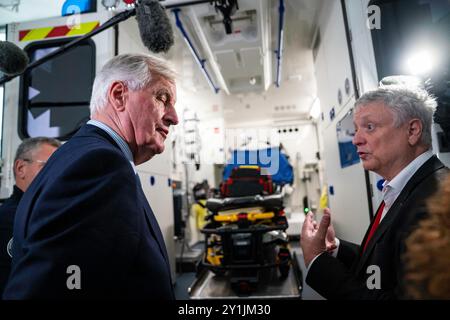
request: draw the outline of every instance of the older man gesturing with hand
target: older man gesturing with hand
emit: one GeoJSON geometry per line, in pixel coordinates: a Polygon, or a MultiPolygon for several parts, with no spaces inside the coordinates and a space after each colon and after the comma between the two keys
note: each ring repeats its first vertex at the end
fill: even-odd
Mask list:
{"type": "Polygon", "coordinates": [[[340,241],[335,238],[335,234],[334,229],[331,223],[330,209],[326,208],[319,224],[315,221],[313,213],[309,213],[306,217],[302,228],[301,245],[304,255],[304,261],[307,268],[314,258],[324,252],[333,252],[336,248],[336,241],[340,241]]]}
{"type": "Polygon", "coordinates": [[[334,231],[331,225],[330,212],[327,208],[321,221],[318,226],[310,214],[306,219],[302,231],[301,244],[307,268],[306,283],[325,298],[330,299],[397,299],[402,296],[403,263],[402,256],[405,250],[405,239],[411,231],[426,214],[426,200],[438,188],[438,182],[448,171],[431,150],[431,127],[433,110],[436,104],[433,98],[421,89],[397,86],[390,86],[365,93],[356,103],[354,115],[355,134],[353,140],[365,170],[373,171],[385,179],[383,187],[383,199],[360,245],[340,240],[334,240],[334,231]],[[369,285],[374,273],[376,269],[377,285],[369,285]]]}

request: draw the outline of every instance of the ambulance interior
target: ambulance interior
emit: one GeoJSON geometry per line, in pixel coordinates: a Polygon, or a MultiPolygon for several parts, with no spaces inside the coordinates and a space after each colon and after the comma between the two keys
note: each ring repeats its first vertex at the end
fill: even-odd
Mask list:
{"type": "MultiPolygon", "coordinates": [[[[351,140],[354,130],[352,115],[355,100],[365,92],[377,88],[384,77],[403,75],[448,82],[449,4],[448,0],[232,0],[200,1],[162,0],[172,24],[175,42],[168,52],[160,55],[170,61],[177,73],[177,111],[180,121],[167,138],[165,151],[137,168],[144,191],[161,227],[169,255],[178,299],[216,299],[236,297],[324,299],[304,282],[305,268],[299,243],[305,213],[312,211],[319,220],[325,207],[330,207],[337,237],[360,244],[380,199],[380,176],[364,170],[351,140]],[[237,279],[238,290],[224,273],[202,265],[214,251],[203,242],[212,235],[200,231],[213,220],[206,220],[214,204],[204,205],[207,198],[220,198],[226,180],[238,172],[232,168],[244,164],[248,170],[260,165],[275,183],[270,194],[281,196],[269,211],[286,217],[286,227],[268,232],[282,250],[289,255],[289,270],[279,269],[274,283],[263,279],[265,273],[259,273],[251,290],[237,279]]],[[[1,198],[8,198],[14,184],[12,168],[15,149],[25,137],[50,136],[66,141],[89,119],[89,103],[94,76],[107,60],[118,54],[133,52],[150,53],[141,40],[136,19],[132,17],[98,34],[20,77],[13,79],[0,87],[2,111],[1,154],[1,198]]],[[[0,0],[0,39],[15,43],[35,61],[63,45],[90,32],[118,13],[131,8],[132,1],[54,1],[0,0]],[[77,3],[91,9],[84,13],[61,16],[77,3]],[[62,27],[79,24],[80,28],[62,27]]],[[[450,146],[439,123],[433,125],[433,150],[446,165],[450,166],[450,146]]],[[[231,239],[231,254],[237,260],[245,252],[249,238],[231,239]]],[[[216,227],[226,219],[242,218],[234,208],[233,217],[225,217],[217,210],[216,227]]],[[[265,208],[254,212],[254,218],[274,219],[265,208]]],[[[261,199],[247,210],[266,205],[261,199]]]]}

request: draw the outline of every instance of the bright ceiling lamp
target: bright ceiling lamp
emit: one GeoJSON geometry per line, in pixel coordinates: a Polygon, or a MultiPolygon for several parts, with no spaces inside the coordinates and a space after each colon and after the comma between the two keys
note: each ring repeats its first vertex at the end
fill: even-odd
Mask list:
{"type": "Polygon", "coordinates": [[[430,51],[422,50],[423,51],[413,52],[410,56],[406,61],[406,65],[410,74],[415,75],[426,75],[430,73],[433,67],[434,58],[430,51]]]}

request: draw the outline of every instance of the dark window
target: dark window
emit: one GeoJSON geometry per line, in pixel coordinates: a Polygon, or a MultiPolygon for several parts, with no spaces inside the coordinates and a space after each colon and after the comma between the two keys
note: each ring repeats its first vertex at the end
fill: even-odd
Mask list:
{"type": "Polygon", "coordinates": [[[434,116],[434,121],[439,124],[450,138],[450,41],[449,33],[450,27],[450,1],[443,0],[371,0],[369,5],[379,5],[381,13],[381,29],[372,29],[372,38],[379,80],[392,75],[405,75],[418,74],[425,82],[425,88],[436,98],[437,106],[434,116]]]}
{"type": "MultiPolygon", "coordinates": [[[[93,83],[95,76],[95,45],[92,40],[86,40],[75,47],[60,55],[25,73],[21,81],[20,102],[21,111],[19,133],[21,137],[47,136],[67,140],[90,118],[89,106],[93,83]]],[[[75,38],[36,42],[24,48],[32,63],[75,38]]]]}
{"type": "Polygon", "coordinates": [[[387,76],[409,74],[413,71],[406,66],[408,59],[421,51],[429,52],[432,56],[433,70],[421,76],[434,77],[447,71],[449,66],[449,57],[448,53],[450,48],[449,34],[450,20],[450,3],[446,0],[373,0],[368,4],[380,7],[380,29],[372,28],[372,38],[378,74],[379,80],[387,76]]]}

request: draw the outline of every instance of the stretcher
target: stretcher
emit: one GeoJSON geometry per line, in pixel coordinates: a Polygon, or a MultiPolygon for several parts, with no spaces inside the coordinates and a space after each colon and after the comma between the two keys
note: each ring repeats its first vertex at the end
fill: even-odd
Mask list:
{"type": "Polygon", "coordinates": [[[199,267],[210,270],[213,274],[226,278],[233,290],[239,294],[250,294],[265,285],[266,280],[277,277],[282,281],[288,277],[292,262],[291,253],[288,246],[288,238],[285,231],[288,227],[287,219],[284,214],[281,194],[259,195],[251,196],[207,199],[206,206],[210,212],[209,221],[201,231],[205,236],[205,245],[204,256],[199,267]]]}
{"type": "Polygon", "coordinates": [[[283,202],[283,196],[279,193],[275,193],[271,177],[263,174],[259,166],[243,165],[233,169],[230,177],[221,184],[220,191],[220,197],[207,199],[205,206],[209,212],[207,218],[208,222],[201,231],[205,236],[205,245],[204,254],[199,265],[199,270],[205,269],[211,271],[214,275],[223,278],[235,293],[241,295],[250,295],[268,284],[268,281],[275,280],[282,282],[288,278],[292,263],[292,258],[286,231],[288,224],[284,211],[283,202]]]}
{"type": "Polygon", "coordinates": [[[265,299],[301,299],[302,287],[302,272],[297,262],[297,258],[295,252],[293,254],[294,258],[287,277],[282,280],[274,271],[267,277],[262,278],[259,286],[250,294],[243,294],[238,293],[233,289],[229,279],[225,276],[218,275],[208,269],[204,269],[199,273],[197,277],[189,287],[188,291],[190,299],[196,300],[211,299],[234,299],[238,298],[265,299]]]}

